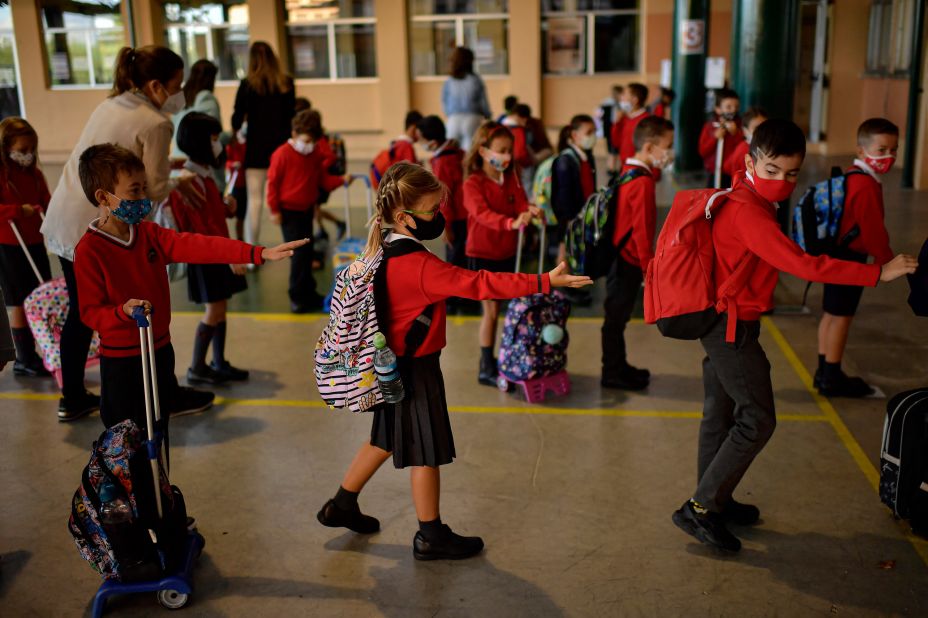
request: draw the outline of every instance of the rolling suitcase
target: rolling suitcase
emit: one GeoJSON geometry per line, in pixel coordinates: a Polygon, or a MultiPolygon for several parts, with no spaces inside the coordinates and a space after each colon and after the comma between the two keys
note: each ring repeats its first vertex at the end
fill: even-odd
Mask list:
{"type": "MultiPolygon", "coordinates": [[[[352,237],[350,213],[350,194],[349,187],[345,187],[345,214],[346,232],[345,236],[335,247],[332,254],[333,266],[333,272],[332,281],[329,293],[324,298],[322,310],[326,313],[330,312],[331,308],[332,293],[335,287],[336,280],[343,270],[352,264],[363,252],[367,242],[365,237],[352,237]]],[[[366,176],[353,174],[351,178],[364,182],[366,189],[366,213],[368,222],[373,215],[373,190],[370,179],[366,176]]]]}
{"type": "MultiPolygon", "coordinates": [[[[554,291],[549,294],[535,294],[511,300],[505,316],[498,363],[498,388],[503,391],[509,391],[514,387],[520,387],[525,398],[530,404],[543,401],[549,391],[559,396],[569,394],[571,386],[566,369],[566,352],[569,340],[565,327],[572,305],[560,291],[554,291]]],[[[543,267],[546,243],[545,226],[540,226],[539,274],[543,274],[543,267]]],[[[516,263],[516,273],[521,269],[524,233],[520,227],[516,263]]]]}
{"type": "Polygon", "coordinates": [[[887,405],[887,414],[884,424],[880,463],[880,498],[893,512],[897,517],[909,520],[915,533],[928,536],[928,387],[901,393],[890,400],[887,405]]]}
{"type": "MultiPolygon", "coordinates": [[[[153,338],[148,318],[139,307],[133,314],[140,332],[147,431],[144,436],[132,420],[126,420],[107,430],[94,448],[95,456],[101,447],[110,449],[109,454],[129,456],[123,452],[129,444],[123,443],[113,444],[108,434],[138,436],[135,445],[147,459],[154,491],[150,493],[141,488],[138,496],[148,496],[146,505],[142,505],[133,490],[127,494],[136,518],[133,525],[151,525],[137,540],[140,544],[132,548],[135,557],[149,555],[150,561],[148,570],[138,569],[136,578],[115,569],[101,569],[88,556],[86,539],[90,538],[96,543],[103,530],[95,511],[101,504],[92,484],[88,484],[88,466],[72,507],[72,519],[69,523],[82,555],[99,569],[104,580],[95,596],[91,613],[94,618],[101,617],[108,598],[116,595],[147,592],[155,592],[159,603],[167,609],[180,609],[186,605],[192,590],[192,570],[205,545],[205,540],[186,515],[183,498],[178,489],[169,484],[162,456],[163,440],[153,338]],[[77,532],[85,533],[83,547],[77,532]],[[87,535],[95,521],[97,526],[87,535]],[[145,516],[154,506],[150,517],[145,516]]],[[[109,551],[96,551],[96,558],[114,567],[119,564],[111,543],[95,545],[109,551]]],[[[126,482],[119,473],[127,474],[125,467],[119,467],[115,475],[113,470],[103,470],[102,477],[125,488],[126,482]]],[[[146,466],[136,464],[132,475],[143,481],[148,477],[146,466]]]]}

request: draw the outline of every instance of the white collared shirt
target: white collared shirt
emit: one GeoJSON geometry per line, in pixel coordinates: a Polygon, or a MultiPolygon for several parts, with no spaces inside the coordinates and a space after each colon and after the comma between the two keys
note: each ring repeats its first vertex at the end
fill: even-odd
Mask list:
{"type": "Polygon", "coordinates": [[[855,157],[853,164],[854,166],[858,167],[869,175],[880,184],[882,184],[879,175],[864,161],[855,157]]]}
{"type": "Polygon", "coordinates": [[[572,142],[571,141],[570,146],[578,155],[581,161],[586,162],[588,159],[586,152],[581,148],[577,145],[572,142]]]}
{"type": "Polygon", "coordinates": [[[189,160],[184,163],[184,168],[196,174],[201,177],[208,177],[212,176],[212,171],[207,167],[196,163],[189,160]]]}
{"type": "Polygon", "coordinates": [[[131,246],[134,240],[135,232],[135,225],[130,225],[129,240],[125,241],[97,227],[100,218],[96,218],[88,224],[88,229],[94,233],[101,234],[125,247],[131,246]]]}
{"type": "Polygon", "coordinates": [[[391,230],[384,240],[388,243],[392,243],[396,241],[401,239],[405,239],[412,240],[420,244],[424,244],[420,240],[412,236],[407,235],[396,232],[391,230]]]}
{"type": "Polygon", "coordinates": [[[650,172],[651,172],[651,167],[643,162],[637,159],[633,158],[629,158],[625,160],[625,165],[633,165],[638,166],[644,168],[650,172]]]}
{"type": "Polygon", "coordinates": [[[631,118],[636,118],[641,115],[648,112],[646,108],[642,108],[634,112],[632,112],[628,113],[628,117],[631,118]]]}

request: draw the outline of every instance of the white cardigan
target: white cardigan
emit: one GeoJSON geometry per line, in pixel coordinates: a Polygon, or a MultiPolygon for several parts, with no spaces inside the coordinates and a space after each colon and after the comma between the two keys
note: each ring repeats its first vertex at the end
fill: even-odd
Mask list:
{"type": "Polygon", "coordinates": [[[154,203],[163,199],[176,187],[176,181],[170,178],[169,154],[173,132],[173,125],[169,116],[161,112],[141,93],[127,92],[105,100],[93,112],[66,164],[58,184],[53,194],[41,229],[51,252],[73,262],[75,247],[87,228],[88,223],[99,216],[96,205],[89,202],[82,189],[78,173],[78,165],[81,154],[90,146],[111,143],[125,147],[139,156],[146,168],[147,184],[147,195],[154,203]]]}

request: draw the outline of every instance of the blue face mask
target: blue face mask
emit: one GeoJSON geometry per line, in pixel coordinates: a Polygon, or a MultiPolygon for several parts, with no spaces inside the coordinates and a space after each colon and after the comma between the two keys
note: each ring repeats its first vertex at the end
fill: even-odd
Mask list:
{"type": "Polygon", "coordinates": [[[111,214],[119,220],[131,225],[137,224],[143,220],[152,210],[152,206],[151,202],[148,198],[144,198],[136,200],[123,199],[111,193],[108,194],[120,200],[119,206],[115,209],[111,209],[111,214]]]}

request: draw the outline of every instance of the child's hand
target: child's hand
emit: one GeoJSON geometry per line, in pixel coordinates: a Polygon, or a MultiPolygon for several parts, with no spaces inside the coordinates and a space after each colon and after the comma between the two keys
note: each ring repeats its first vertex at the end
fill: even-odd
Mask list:
{"type": "Polygon", "coordinates": [[[579,288],[594,284],[593,281],[589,276],[579,276],[567,274],[567,264],[561,261],[556,268],[549,272],[550,283],[552,287],[564,287],[579,288]]]}
{"type": "Polygon", "coordinates": [[[37,211],[37,207],[32,205],[26,204],[22,204],[21,207],[22,213],[24,217],[30,217],[34,215],[37,211]]]}
{"type": "Polygon", "coordinates": [[[882,266],[880,281],[885,282],[889,282],[907,274],[913,274],[916,270],[918,266],[918,262],[916,258],[905,254],[901,254],[882,266]]]}
{"type": "Polygon", "coordinates": [[[540,208],[534,205],[529,205],[529,208],[528,212],[530,212],[534,218],[544,223],[545,218],[544,211],[540,208]]]}
{"type": "Polygon", "coordinates": [[[737,124],[732,121],[728,121],[723,124],[725,128],[728,133],[733,135],[737,132],[738,128],[737,124]]]}
{"type": "Polygon", "coordinates": [[[230,267],[234,275],[245,275],[247,271],[247,266],[243,264],[231,264],[230,267]]]}
{"type": "Polygon", "coordinates": [[[231,195],[229,195],[224,198],[224,200],[226,207],[227,213],[230,215],[234,215],[237,210],[237,200],[231,195]]]}
{"type": "Polygon", "coordinates": [[[725,136],[727,131],[725,127],[724,126],[720,126],[715,130],[714,135],[716,140],[719,140],[724,139],[725,136]]]}
{"type": "Polygon", "coordinates": [[[309,243],[310,239],[302,239],[300,240],[284,243],[273,248],[266,248],[263,250],[262,257],[264,261],[279,261],[293,256],[294,250],[303,246],[309,243]]]}
{"type": "Polygon", "coordinates": [[[530,211],[526,211],[521,213],[515,218],[511,222],[510,226],[512,230],[516,230],[520,228],[528,225],[531,221],[533,217],[532,213],[530,211]]]}
{"type": "Polygon", "coordinates": [[[150,302],[146,300],[130,299],[123,305],[122,309],[127,316],[132,317],[133,308],[140,306],[144,308],[144,312],[146,316],[151,314],[152,306],[150,302]]]}
{"type": "Polygon", "coordinates": [[[282,221],[282,217],[281,217],[280,213],[271,213],[269,217],[270,221],[274,224],[277,225],[281,225],[282,221]]]}

